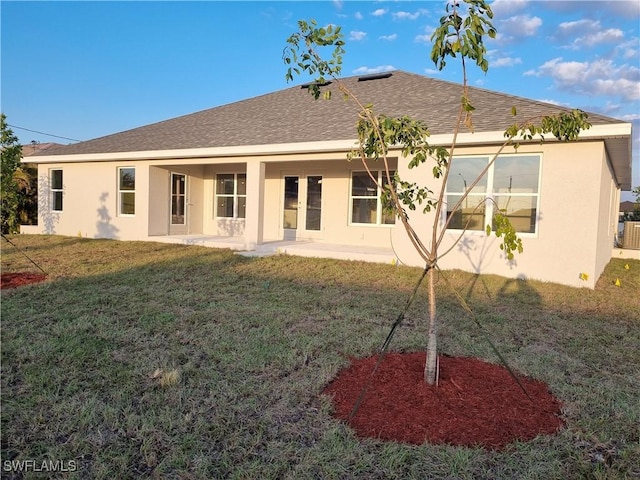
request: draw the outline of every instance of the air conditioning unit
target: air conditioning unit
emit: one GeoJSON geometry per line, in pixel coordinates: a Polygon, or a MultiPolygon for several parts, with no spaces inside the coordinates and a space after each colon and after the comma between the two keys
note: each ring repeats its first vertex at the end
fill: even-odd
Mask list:
{"type": "Polygon", "coordinates": [[[640,249],[640,222],[636,221],[628,221],[624,223],[623,246],[624,249],[640,249]]]}

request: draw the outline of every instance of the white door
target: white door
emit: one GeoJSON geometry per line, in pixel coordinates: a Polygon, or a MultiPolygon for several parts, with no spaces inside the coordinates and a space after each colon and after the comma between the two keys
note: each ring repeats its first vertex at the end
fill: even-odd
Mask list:
{"type": "Polygon", "coordinates": [[[285,175],[282,180],[284,185],[282,223],[285,240],[294,240],[300,238],[317,238],[322,230],[322,175],[285,175]]]}
{"type": "Polygon", "coordinates": [[[178,173],[171,173],[170,211],[170,234],[175,235],[188,234],[187,203],[187,179],[186,175],[178,173]]]}

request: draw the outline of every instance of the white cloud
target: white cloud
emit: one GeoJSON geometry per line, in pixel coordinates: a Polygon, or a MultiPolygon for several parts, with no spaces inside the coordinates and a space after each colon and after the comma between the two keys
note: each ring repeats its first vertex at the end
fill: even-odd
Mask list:
{"type": "Polygon", "coordinates": [[[555,105],[560,106],[570,106],[567,104],[565,104],[552,99],[538,99],[537,101],[541,102],[555,105]]]}
{"type": "Polygon", "coordinates": [[[494,18],[505,17],[519,11],[523,10],[529,4],[529,0],[495,0],[489,4],[494,14],[494,18]]]}
{"type": "Polygon", "coordinates": [[[501,21],[498,29],[504,36],[516,37],[531,36],[536,35],[538,28],[543,25],[542,19],[536,16],[524,15],[516,15],[518,16],[513,16],[501,21]]]}
{"type": "Polygon", "coordinates": [[[421,15],[424,11],[419,10],[417,11],[412,13],[412,12],[401,11],[392,13],[393,18],[396,20],[414,20],[420,17],[421,15]]]}
{"type": "Polygon", "coordinates": [[[391,65],[383,65],[376,67],[359,67],[352,72],[357,75],[370,74],[380,73],[395,70],[397,69],[391,65]]]}
{"type": "Polygon", "coordinates": [[[632,59],[636,60],[636,64],[640,64],[640,38],[636,37],[633,37],[628,40],[623,42],[618,43],[615,47],[611,58],[620,57],[626,60],[630,60],[632,59]]]}
{"type": "Polygon", "coordinates": [[[387,10],[385,9],[377,9],[371,13],[374,16],[379,17],[384,16],[387,12],[387,10]]]}
{"type": "Polygon", "coordinates": [[[559,24],[554,38],[561,41],[567,40],[570,38],[575,37],[571,44],[566,47],[576,50],[592,47],[599,44],[606,43],[620,42],[624,37],[623,31],[617,28],[613,28],[603,29],[599,21],[585,19],[569,22],[563,22],[559,24]]]}
{"type": "Polygon", "coordinates": [[[332,0],[333,5],[338,9],[342,9],[343,5],[343,1],[341,0],[332,0]]]}
{"type": "Polygon", "coordinates": [[[522,64],[522,59],[519,57],[513,57],[506,55],[498,55],[499,51],[497,50],[488,50],[486,54],[489,61],[490,67],[494,67],[498,68],[503,67],[510,67],[515,65],[522,64]]]}
{"type": "Polygon", "coordinates": [[[598,113],[604,115],[615,117],[621,109],[623,107],[618,103],[614,103],[610,101],[607,101],[606,104],[594,105],[586,105],[583,107],[586,111],[598,113]]]}
{"type": "Polygon", "coordinates": [[[363,41],[367,34],[366,32],[358,31],[351,31],[350,34],[349,39],[355,41],[363,41]]]}
{"type": "Polygon", "coordinates": [[[522,64],[521,58],[517,57],[516,58],[510,57],[501,57],[490,61],[490,67],[498,68],[501,67],[508,67],[513,66],[518,64],[522,64]]]}
{"type": "Polygon", "coordinates": [[[613,103],[608,101],[604,107],[603,108],[602,113],[606,115],[615,115],[621,110],[622,106],[618,103],[613,103]]]}
{"type": "Polygon", "coordinates": [[[394,33],[394,34],[387,35],[383,35],[379,37],[379,39],[389,41],[393,41],[397,39],[398,35],[394,33]]]}
{"type": "Polygon", "coordinates": [[[553,79],[558,88],[576,93],[587,95],[596,95],[620,97],[628,101],[635,101],[640,100],[640,68],[628,65],[617,65],[607,59],[599,59],[592,62],[565,61],[561,58],[555,58],[543,64],[536,70],[529,70],[524,74],[542,77],[549,77],[553,79]]]}
{"type": "Polygon", "coordinates": [[[578,33],[582,33],[586,31],[592,32],[600,29],[600,23],[601,22],[587,19],[580,19],[582,20],[567,22],[563,22],[558,25],[556,33],[556,37],[564,38],[572,36],[578,33]]]}
{"type": "Polygon", "coordinates": [[[587,35],[577,38],[573,43],[579,47],[585,46],[589,47],[597,44],[604,43],[615,42],[620,40],[624,37],[622,30],[613,28],[611,28],[606,30],[600,31],[593,34],[587,35]]]}
{"type": "Polygon", "coordinates": [[[362,13],[358,11],[358,12],[355,13],[354,16],[357,20],[362,20],[363,18],[363,17],[362,13]]]}
{"type": "Polygon", "coordinates": [[[426,26],[424,29],[425,33],[423,34],[416,35],[414,39],[415,42],[421,43],[425,43],[430,44],[431,42],[431,37],[435,31],[435,27],[430,26],[426,26]]]}

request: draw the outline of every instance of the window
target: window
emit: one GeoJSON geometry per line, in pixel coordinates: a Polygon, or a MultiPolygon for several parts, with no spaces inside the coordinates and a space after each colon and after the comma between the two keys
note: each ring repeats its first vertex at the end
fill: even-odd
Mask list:
{"type": "Polygon", "coordinates": [[[59,212],[63,210],[63,170],[59,169],[50,170],[50,181],[51,203],[51,210],[54,211],[59,211],[59,212]]]}
{"type": "Polygon", "coordinates": [[[246,174],[240,173],[238,174],[218,174],[216,177],[216,197],[215,216],[226,218],[245,218],[246,212],[246,174]]]}
{"type": "Polygon", "coordinates": [[[454,215],[449,228],[456,229],[483,230],[490,221],[496,209],[504,211],[517,232],[524,233],[536,233],[541,158],[539,155],[503,155],[498,157],[488,171],[469,193],[459,209],[454,214],[450,211],[460,199],[462,195],[487,165],[490,157],[457,157],[453,159],[447,183],[447,218],[454,215]],[[484,202],[485,198],[492,198],[493,202],[484,202]]]}
{"type": "MultiPolygon", "coordinates": [[[[352,172],[351,201],[351,223],[356,224],[386,224],[391,225],[395,223],[395,215],[393,212],[383,208],[381,194],[381,190],[372,179],[367,172],[352,172]]],[[[386,173],[383,171],[371,171],[372,175],[377,179],[378,185],[382,185],[387,183],[386,173]]],[[[395,172],[390,172],[391,176],[395,175],[395,172]]]]}
{"type": "Polygon", "coordinates": [[[119,210],[119,215],[124,216],[130,215],[131,216],[135,215],[135,167],[120,167],[118,170],[118,188],[119,210]]]}

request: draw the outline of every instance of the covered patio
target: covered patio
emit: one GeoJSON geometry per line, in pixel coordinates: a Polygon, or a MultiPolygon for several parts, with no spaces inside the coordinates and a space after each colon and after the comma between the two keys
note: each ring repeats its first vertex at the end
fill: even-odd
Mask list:
{"type": "Polygon", "coordinates": [[[252,249],[248,249],[244,237],[237,237],[190,234],[191,235],[148,236],[149,241],[190,245],[196,245],[214,248],[225,248],[237,251],[238,254],[249,257],[258,257],[282,254],[310,257],[365,261],[379,263],[400,263],[396,254],[391,248],[376,247],[361,245],[349,245],[299,240],[268,241],[261,244],[252,249]]]}

